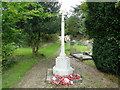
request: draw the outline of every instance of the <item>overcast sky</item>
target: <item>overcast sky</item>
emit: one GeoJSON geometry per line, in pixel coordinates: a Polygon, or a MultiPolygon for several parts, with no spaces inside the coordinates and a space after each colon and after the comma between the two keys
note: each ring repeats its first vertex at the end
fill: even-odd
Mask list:
{"type": "Polygon", "coordinates": [[[82,1],[83,2],[85,0],[59,0],[60,3],[62,3],[61,10],[64,10],[68,12],[73,9],[71,8],[77,6],[75,5],[80,5],[82,1]]]}

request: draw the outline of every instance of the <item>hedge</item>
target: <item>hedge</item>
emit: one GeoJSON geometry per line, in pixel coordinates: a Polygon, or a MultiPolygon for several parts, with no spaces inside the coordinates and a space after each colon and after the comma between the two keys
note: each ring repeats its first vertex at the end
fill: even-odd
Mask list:
{"type": "Polygon", "coordinates": [[[120,41],[118,41],[119,36],[120,34],[119,29],[120,31],[120,3],[118,2],[116,7],[116,3],[114,2],[100,2],[102,3],[96,2],[87,2],[87,13],[88,13],[86,17],[85,25],[87,29],[87,33],[94,39],[93,48],[93,59],[97,68],[102,71],[108,73],[120,75],[120,72],[118,70],[120,69],[119,66],[120,66],[119,51],[120,41]]]}

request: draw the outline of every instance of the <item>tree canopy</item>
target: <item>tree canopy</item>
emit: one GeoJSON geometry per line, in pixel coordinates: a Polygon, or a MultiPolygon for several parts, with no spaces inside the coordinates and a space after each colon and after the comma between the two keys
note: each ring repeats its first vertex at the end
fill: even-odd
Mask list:
{"type": "Polygon", "coordinates": [[[53,34],[57,33],[60,29],[60,23],[59,12],[60,4],[57,2],[21,2],[3,2],[2,4],[2,8],[1,8],[3,12],[2,21],[2,30],[3,28],[2,37],[3,47],[2,45],[3,51],[3,60],[7,60],[6,56],[7,57],[10,57],[13,51],[17,47],[14,47],[24,41],[28,42],[31,47],[33,51],[33,54],[36,55],[38,54],[38,51],[40,46],[40,42],[49,34],[53,34]]]}

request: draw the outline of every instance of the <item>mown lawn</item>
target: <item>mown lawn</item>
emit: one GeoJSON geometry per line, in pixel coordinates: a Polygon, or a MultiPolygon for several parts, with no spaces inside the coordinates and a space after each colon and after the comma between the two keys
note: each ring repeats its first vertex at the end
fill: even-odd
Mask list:
{"type": "Polygon", "coordinates": [[[86,45],[78,45],[76,42],[75,45],[71,46],[73,45],[70,45],[70,43],[65,43],[65,50],[66,54],[75,53],[86,52],[84,51],[90,52],[90,49],[89,51],[86,45]]]}
{"type": "Polygon", "coordinates": [[[31,48],[20,48],[15,51],[13,59],[15,59],[16,63],[15,63],[10,67],[4,71],[3,70],[2,80],[3,78],[2,84],[3,86],[1,87],[5,88],[9,88],[13,86],[15,84],[20,81],[21,77],[29,70],[39,61],[43,59],[49,59],[47,58],[52,59],[55,55],[55,54],[58,50],[60,46],[60,44],[58,43],[50,45],[40,48],[39,53],[42,53],[46,56],[44,57],[40,55],[36,56],[34,56],[33,57],[32,52],[31,48]]]}
{"type": "MultiPolygon", "coordinates": [[[[70,43],[66,43],[65,46],[65,50],[66,54],[74,53],[87,52],[91,52],[87,47],[86,45],[78,45],[76,42],[75,45],[71,46],[70,43]]],[[[94,61],[92,60],[86,60],[82,62],[84,62],[84,63],[92,67],[95,67],[94,61]]]]}
{"type": "Polygon", "coordinates": [[[93,60],[87,60],[82,62],[84,62],[84,63],[92,67],[96,68],[95,64],[93,60]]]}

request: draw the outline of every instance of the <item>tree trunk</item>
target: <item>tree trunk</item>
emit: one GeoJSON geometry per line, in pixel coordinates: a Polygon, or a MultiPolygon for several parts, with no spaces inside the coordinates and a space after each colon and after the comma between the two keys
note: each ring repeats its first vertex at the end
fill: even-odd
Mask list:
{"type": "Polygon", "coordinates": [[[32,49],[33,55],[38,55],[38,53],[40,42],[40,33],[38,33],[36,37],[35,39],[34,37],[34,41],[32,37],[32,49]]]}
{"type": "Polygon", "coordinates": [[[32,48],[33,54],[34,55],[38,55],[39,46],[34,47],[32,48]]]}
{"type": "Polygon", "coordinates": [[[32,48],[33,55],[35,55],[35,47],[32,48]]]}

